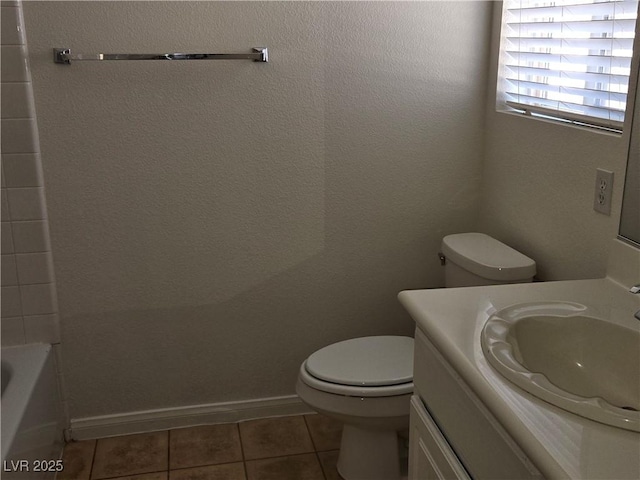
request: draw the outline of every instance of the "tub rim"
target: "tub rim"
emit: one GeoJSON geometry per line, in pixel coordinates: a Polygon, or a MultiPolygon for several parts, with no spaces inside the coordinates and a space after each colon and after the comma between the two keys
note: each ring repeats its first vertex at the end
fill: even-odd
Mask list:
{"type": "Polygon", "coordinates": [[[7,364],[13,373],[0,400],[2,405],[1,422],[1,447],[2,461],[6,459],[28,406],[30,397],[41,374],[52,349],[51,344],[29,344],[17,346],[5,347],[0,348],[0,361],[7,364]]]}

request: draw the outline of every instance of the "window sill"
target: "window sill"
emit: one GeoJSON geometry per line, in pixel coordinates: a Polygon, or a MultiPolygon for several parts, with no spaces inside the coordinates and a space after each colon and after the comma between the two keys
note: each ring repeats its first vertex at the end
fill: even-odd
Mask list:
{"type": "Polygon", "coordinates": [[[621,138],[624,132],[620,131],[613,131],[578,123],[573,121],[550,117],[534,114],[534,115],[525,113],[514,109],[506,108],[496,108],[496,112],[500,114],[505,114],[520,118],[524,118],[553,125],[557,125],[597,134],[604,135],[615,138],[621,138]]]}

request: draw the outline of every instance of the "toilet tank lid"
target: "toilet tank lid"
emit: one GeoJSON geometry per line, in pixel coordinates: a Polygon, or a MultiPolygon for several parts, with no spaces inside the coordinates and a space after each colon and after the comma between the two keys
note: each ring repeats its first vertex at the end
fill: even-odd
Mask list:
{"type": "Polygon", "coordinates": [[[532,259],[499,241],[485,234],[479,233],[462,233],[445,236],[442,241],[442,252],[445,256],[456,264],[474,274],[484,278],[496,281],[509,281],[526,280],[532,278],[536,272],[536,264],[532,259]]]}
{"type": "Polygon", "coordinates": [[[413,351],[414,342],[413,338],[401,336],[371,336],[351,339],[332,344],[321,349],[312,354],[306,361],[306,369],[309,374],[321,380],[341,385],[360,386],[366,386],[370,387],[396,385],[411,382],[413,378],[413,351]]]}

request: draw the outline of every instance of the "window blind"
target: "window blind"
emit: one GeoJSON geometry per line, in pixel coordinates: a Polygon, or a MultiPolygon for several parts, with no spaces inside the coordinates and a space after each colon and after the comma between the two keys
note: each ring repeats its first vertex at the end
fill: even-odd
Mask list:
{"type": "Polygon", "coordinates": [[[621,130],[624,119],[638,6],[638,0],[504,0],[501,48],[501,65],[498,97],[509,106],[527,113],[548,116],[614,130],[621,130]]]}

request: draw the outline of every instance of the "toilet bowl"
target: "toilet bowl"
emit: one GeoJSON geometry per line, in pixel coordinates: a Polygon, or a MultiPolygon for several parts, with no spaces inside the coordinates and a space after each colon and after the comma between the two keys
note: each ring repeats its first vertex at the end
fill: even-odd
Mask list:
{"type": "Polygon", "coordinates": [[[400,336],[375,336],[357,338],[330,345],[312,354],[301,366],[296,389],[299,396],[304,402],[318,412],[337,419],[344,424],[337,468],[342,477],[349,480],[399,480],[401,471],[398,432],[408,429],[409,401],[413,391],[413,338],[400,336]]]}
{"type": "MultiPolygon", "coordinates": [[[[409,429],[409,404],[413,389],[413,338],[398,336],[373,336],[347,340],[327,346],[314,353],[301,365],[296,386],[297,393],[301,400],[318,412],[343,422],[343,431],[337,467],[340,474],[345,480],[399,480],[401,476],[401,434],[409,429]]],[[[450,287],[515,283],[532,281],[535,271],[535,262],[521,253],[486,235],[479,233],[465,233],[446,236],[443,240],[441,257],[445,265],[445,285],[450,287]]]]}

